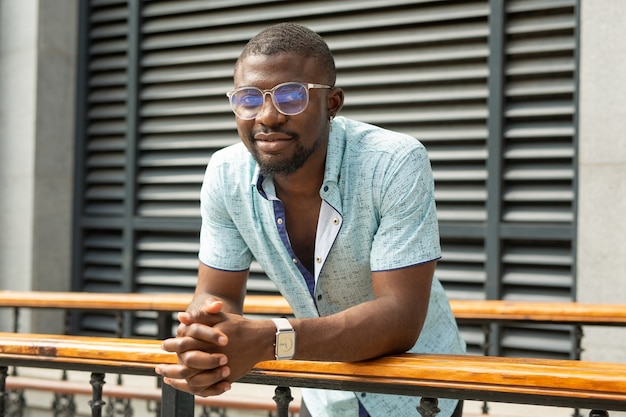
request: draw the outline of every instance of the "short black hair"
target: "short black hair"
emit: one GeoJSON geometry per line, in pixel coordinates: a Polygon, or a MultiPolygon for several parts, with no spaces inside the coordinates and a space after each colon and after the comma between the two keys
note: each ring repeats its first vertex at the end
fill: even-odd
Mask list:
{"type": "Polygon", "coordinates": [[[307,57],[313,57],[318,59],[320,66],[328,76],[328,81],[333,87],[336,80],[336,70],[334,58],[327,44],[319,34],[304,26],[296,23],[287,22],[271,26],[261,31],[246,44],[235,66],[236,69],[241,60],[246,57],[252,55],[273,55],[283,53],[295,53],[307,57]]]}

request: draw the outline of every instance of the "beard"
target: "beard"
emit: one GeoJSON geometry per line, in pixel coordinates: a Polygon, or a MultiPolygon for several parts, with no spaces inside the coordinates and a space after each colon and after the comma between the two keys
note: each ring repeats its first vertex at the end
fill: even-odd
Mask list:
{"type": "Polygon", "coordinates": [[[279,176],[286,176],[294,173],[300,169],[307,161],[314,152],[319,149],[323,142],[323,134],[319,136],[313,144],[309,148],[305,148],[300,141],[300,136],[290,132],[294,142],[294,149],[292,155],[269,156],[261,153],[255,145],[254,134],[250,133],[249,140],[250,145],[249,149],[259,168],[262,175],[266,177],[279,176]]]}

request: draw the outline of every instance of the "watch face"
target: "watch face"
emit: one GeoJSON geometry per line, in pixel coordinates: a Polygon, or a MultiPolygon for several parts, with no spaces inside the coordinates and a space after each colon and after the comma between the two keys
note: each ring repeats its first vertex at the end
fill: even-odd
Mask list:
{"type": "Polygon", "coordinates": [[[286,332],[284,333],[280,333],[277,335],[276,348],[276,354],[277,358],[291,358],[295,353],[295,332],[286,332]]]}

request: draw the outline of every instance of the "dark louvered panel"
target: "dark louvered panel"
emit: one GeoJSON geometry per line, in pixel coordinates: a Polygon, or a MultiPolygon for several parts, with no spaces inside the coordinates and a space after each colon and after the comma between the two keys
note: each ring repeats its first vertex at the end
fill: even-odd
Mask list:
{"type": "Polygon", "coordinates": [[[460,334],[466,344],[466,348],[467,354],[474,355],[482,355],[486,354],[486,346],[488,346],[486,338],[486,330],[485,326],[478,324],[461,324],[459,327],[460,334]]]}
{"type": "MultiPolygon", "coordinates": [[[[198,260],[197,255],[199,244],[197,231],[185,231],[181,230],[171,231],[171,227],[166,230],[140,230],[136,232],[136,253],[134,269],[134,281],[135,291],[141,293],[181,293],[192,294],[197,281],[198,260]]],[[[154,337],[158,334],[157,317],[156,312],[140,312],[132,314],[132,336],[149,337],[154,337]]]]}
{"type": "MultiPolygon", "coordinates": [[[[189,232],[147,231],[138,231],[137,248],[138,253],[135,264],[135,284],[137,292],[148,293],[173,292],[192,293],[196,284],[198,263],[197,254],[199,247],[197,231],[189,232]]],[[[248,292],[256,294],[276,294],[277,290],[274,284],[268,280],[259,264],[254,261],[250,269],[250,277],[248,283],[248,292]]]]}
{"type": "Polygon", "coordinates": [[[488,22],[489,8],[485,1],[469,2],[450,2],[440,3],[422,3],[394,7],[374,13],[364,10],[362,15],[354,16],[354,20],[368,22],[361,26],[351,25],[349,30],[325,35],[336,57],[338,69],[338,84],[346,90],[346,102],[343,115],[408,133],[423,142],[429,151],[435,175],[439,219],[443,221],[485,221],[485,202],[487,115],[486,105],[487,93],[488,22]]]}
{"type": "Polygon", "coordinates": [[[554,240],[525,240],[520,239],[505,241],[503,247],[502,261],[503,265],[502,276],[503,299],[517,300],[572,301],[572,289],[574,285],[572,268],[573,260],[571,242],[554,240]]]}
{"type": "MultiPolygon", "coordinates": [[[[133,314],[133,337],[144,337],[153,338],[159,334],[157,318],[157,313],[153,312],[138,312],[133,314]]],[[[176,320],[176,313],[173,313],[172,316],[174,325],[171,334],[172,335],[176,335],[176,327],[178,323],[176,320]]]]}
{"type": "Polygon", "coordinates": [[[109,313],[89,312],[79,314],[79,321],[80,331],[82,335],[107,337],[112,336],[117,336],[120,328],[118,324],[118,317],[115,313],[109,313]]]}
{"type": "Polygon", "coordinates": [[[119,216],[123,214],[124,194],[126,112],[127,53],[128,9],[125,1],[111,1],[107,2],[92,2],[88,38],[87,94],[86,101],[88,108],[86,112],[86,140],[84,156],[84,214],[91,216],[119,216]]]}
{"type": "Polygon", "coordinates": [[[144,293],[165,292],[179,292],[192,293],[196,283],[198,264],[197,256],[199,245],[197,232],[139,231],[137,241],[137,256],[135,262],[135,279],[136,291],[144,293]]]}
{"type": "Polygon", "coordinates": [[[439,263],[436,271],[436,275],[445,285],[449,297],[455,299],[472,299],[479,300],[485,298],[484,289],[486,282],[486,274],[485,270],[486,258],[484,245],[481,239],[465,239],[443,238],[441,243],[442,245],[442,259],[439,263]]]}
{"type": "MultiPolygon", "coordinates": [[[[445,287],[448,297],[452,299],[466,299],[481,300],[486,298],[485,289],[487,279],[486,272],[486,256],[483,238],[479,239],[441,237],[442,258],[437,267],[435,274],[445,287]]],[[[486,341],[483,326],[462,324],[460,328],[462,336],[467,345],[468,354],[483,354],[486,341]]]]}
{"type": "Polygon", "coordinates": [[[505,161],[503,207],[503,222],[518,222],[573,223],[574,192],[575,78],[576,20],[574,10],[576,2],[572,0],[539,2],[519,1],[506,2],[507,12],[506,73],[505,144],[503,157],[505,161]]]}
{"type": "Polygon", "coordinates": [[[249,294],[277,294],[278,290],[272,281],[270,281],[264,273],[262,268],[257,262],[253,262],[250,268],[250,273],[248,281],[247,289],[249,294]]]}
{"type": "Polygon", "coordinates": [[[229,39],[211,36],[212,30],[219,34],[220,28],[212,28],[213,14],[220,13],[225,3],[204,2],[150,2],[143,7],[141,75],[139,149],[137,167],[137,214],[141,216],[199,218],[199,191],[206,165],[212,152],[220,148],[237,142],[234,121],[224,93],[230,88],[235,51],[227,45],[229,39]],[[231,51],[221,58],[219,50],[231,51]]]}
{"type": "MultiPolygon", "coordinates": [[[[426,145],[433,165],[443,256],[436,272],[451,298],[480,299],[491,297],[526,300],[569,300],[574,286],[573,229],[574,222],[576,57],[576,0],[447,1],[349,0],[339,2],[224,0],[155,0],[137,3],[122,1],[93,1],[87,38],[89,44],[85,158],[85,224],[111,219],[107,226],[84,229],[96,244],[86,245],[83,258],[85,287],[97,290],[132,288],[139,292],[190,292],[195,285],[197,268],[199,192],[206,164],[214,151],[239,141],[224,92],[232,88],[233,65],[246,41],[268,25],[286,20],[301,22],[322,34],[337,57],[338,85],[347,92],[343,115],[413,135],[426,145]],[[490,57],[503,52],[491,49],[500,33],[490,33],[501,6],[504,10],[503,73],[490,57]],[[136,101],[137,124],[129,128],[127,116],[136,101]],[[490,93],[502,98],[502,108],[491,106],[490,93]],[[493,77],[503,76],[502,90],[494,90],[493,77]],[[502,121],[502,132],[495,132],[492,117],[502,121]],[[139,54],[135,54],[130,42],[139,39],[139,54]],[[130,70],[131,58],[137,57],[137,72],[130,70]],[[125,176],[134,177],[135,184],[125,184],[125,176]],[[501,212],[487,213],[497,205],[501,212]],[[132,189],[132,201],[124,200],[132,189]]],[[[567,326],[499,326],[490,341],[500,355],[564,357],[572,350],[572,329],[567,326]]],[[[277,291],[257,263],[253,263],[247,291],[266,295],[277,291]]],[[[461,330],[471,353],[482,353],[486,342],[482,326],[463,325],[461,330]]],[[[84,330],[91,332],[112,332],[116,316],[90,315],[83,317],[84,330]]],[[[155,314],[143,313],[132,316],[133,334],[145,336],[156,335],[155,314]]]]}
{"type": "Polygon", "coordinates": [[[567,359],[573,356],[572,344],[573,340],[571,326],[553,325],[524,325],[526,326],[505,327],[502,329],[500,343],[502,356],[525,357],[531,357],[555,359],[567,359]]]}
{"type": "Polygon", "coordinates": [[[122,234],[121,230],[111,229],[92,229],[85,232],[82,243],[83,251],[83,256],[82,260],[83,270],[82,280],[83,286],[82,290],[90,292],[119,292],[122,285],[122,273],[121,269],[123,254],[123,249],[122,234]]]}
{"type": "MultiPolygon", "coordinates": [[[[527,224],[526,228],[533,226],[531,235],[520,228],[502,238],[501,249],[500,288],[501,299],[526,300],[573,301],[575,272],[571,233],[562,236],[554,234],[553,227],[574,227],[575,175],[576,47],[576,0],[559,0],[539,2],[517,0],[505,2],[506,20],[504,104],[503,115],[504,124],[502,158],[502,221],[504,225],[527,224]]],[[[509,356],[528,356],[570,358],[577,351],[574,326],[502,326],[499,331],[499,354],[509,356]]]]}

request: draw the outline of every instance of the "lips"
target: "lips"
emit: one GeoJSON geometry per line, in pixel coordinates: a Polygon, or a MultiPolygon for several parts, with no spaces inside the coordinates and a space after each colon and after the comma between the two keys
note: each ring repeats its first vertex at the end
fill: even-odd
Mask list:
{"type": "Polygon", "coordinates": [[[254,139],[258,141],[264,141],[269,142],[289,140],[293,138],[291,136],[284,133],[278,132],[259,132],[254,135],[254,139]]]}
{"type": "Polygon", "coordinates": [[[292,146],[294,136],[280,132],[259,132],[254,135],[255,146],[258,151],[268,154],[279,154],[284,152],[292,146]]]}

